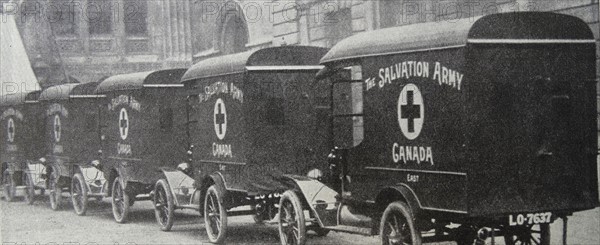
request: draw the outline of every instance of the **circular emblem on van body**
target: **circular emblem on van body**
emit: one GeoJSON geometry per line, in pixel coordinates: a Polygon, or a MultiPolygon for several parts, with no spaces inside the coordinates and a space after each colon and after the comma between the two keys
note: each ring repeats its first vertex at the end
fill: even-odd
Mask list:
{"type": "Polygon", "coordinates": [[[9,118],[7,122],[7,139],[10,143],[14,142],[14,138],[15,136],[16,130],[13,118],[9,118]]]}
{"type": "Polygon", "coordinates": [[[215,132],[219,140],[223,140],[226,134],[227,128],[227,116],[225,104],[221,98],[217,99],[217,100],[215,104],[214,111],[214,126],[215,132]]]}
{"type": "Polygon", "coordinates": [[[413,84],[407,84],[403,89],[400,94],[398,101],[398,121],[402,132],[407,139],[412,140],[416,139],[420,134],[423,126],[425,115],[423,98],[421,93],[417,86],[413,84]]]}
{"type": "Polygon", "coordinates": [[[54,120],[54,125],[53,129],[54,133],[54,138],[56,143],[60,142],[61,138],[61,133],[62,129],[61,120],[59,115],[55,115],[54,120]]]}
{"type": "Polygon", "coordinates": [[[118,124],[119,126],[119,130],[120,136],[122,140],[126,140],[128,136],[129,124],[128,113],[126,109],[124,108],[123,107],[120,111],[119,116],[119,120],[118,124]]]}

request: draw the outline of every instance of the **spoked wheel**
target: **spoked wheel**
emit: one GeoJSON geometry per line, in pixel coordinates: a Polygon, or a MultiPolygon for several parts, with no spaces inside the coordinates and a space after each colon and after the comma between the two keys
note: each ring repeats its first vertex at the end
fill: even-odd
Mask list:
{"type": "Polygon", "coordinates": [[[541,224],[539,225],[530,226],[522,227],[517,227],[504,231],[506,232],[504,236],[506,245],[550,245],[550,228],[549,224],[541,224]]]}
{"type": "Polygon", "coordinates": [[[131,203],[129,195],[125,193],[123,185],[121,183],[121,177],[116,177],[113,183],[112,190],[112,199],[111,201],[112,205],[112,209],[114,218],[117,223],[125,223],[127,220],[131,203]]]}
{"type": "Polygon", "coordinates": [[[380,227],[380,232],[381,240],[383,245],[406,245],[404,244],[420,245],[422,241],[420,232],[416,229],[413,215],[408,205],[403,202],[394,202],[389,204],[382,216],[380,227]]]}
{"type": "Polygon", "coordinates": [[[80,173],[76,173],[73,178],[71,185],[71,197],[74,209],[77,215],[82,216],[86,214],[88,201],[88,192],[83,175],[80,173]]]}
{"type": "Polygon", "coordinates": [[[31,205],[33,204],[35,196],[35,190],[33,180],[31,176],[31,174],[25,172],[24,174],[23,172],[23,180],[26,188],[25,189],[24,201],[28,204],[31,205]]]}
{"type": "Polygon", "coordinates": [[[223,194],[218,191],[215,185],[212,185],[207,191],[204,202],[204,213],[205,225],[208,237],[211,243],[222,243],[225,241],[227,229],[227,211],[223,204],[223,194]]]}
{"type": "Polygon", "coordinates": [[[155,215],[157,221],[160,225],[162,231],[168,231],[172,228],[174,221],[173,213],[174,211],[174,207],[173,196],[170,189],[168,182],[164,179],[160,179],[157,183],[155,187],[155,192],[153,200],[154,205],[155,215]]]}
{"type": "Polygon", "coordinates": [[[12,173],[7,169],[6,169],[3,174],[2,182],[3,186],[3,193],[5,200],[5,201],[10,202],[14,200],[15,193],[16,189],[12,173]]]}
{"type": "Polygon", "coordinates": [[[294,191],[288,190],[280,197],[279,216],[279,232],[281,243],[283,245],[303,245],[306,241],[306,226],[304,214],[300,200],[294,191]]]}
{"type": "Polygon", "coordinates": [[[49,194],[50,205],[52,210],[59,210],[62,206],[62,190],[58,182],[60,177],[59,172],[55,169],[53,169],[52,173],[50,174],[49,181],[48,179],[50,193],[49,194]]]}

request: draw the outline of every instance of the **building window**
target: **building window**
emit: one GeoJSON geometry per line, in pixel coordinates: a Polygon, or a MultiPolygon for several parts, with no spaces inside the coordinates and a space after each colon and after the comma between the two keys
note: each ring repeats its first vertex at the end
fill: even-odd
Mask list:
{"type": "Polygon", "coordinates": [[[92,35],[100,35],[111,34],[113,30],[112,24],[113,20],[112,16],[113,14],[113,8],[111,0],[88,0],[87,11],[87,17],[89,33],[92,35]]]}
{"type": "Polygon", "coordinates": [[[352,35],[353,34],[352,25],[352,17],[350,8],[345,8],[334,12],[328,13],[326,16],[325,21],[327,37],[329,46],[332,46],[343,39],[352,35]]]}
{"type": "Polygon", "coordinates": [[[147,0],[124,0],[124,9],[125,17],[124,15],[125,32],[127,35],[134,36],[147,36],[147,19],[148,13],[147,0]]]}
{"type": "Polygon", "coordinates": [[[386,0],[380,2],[380,28],[385,28],[390,27],[397,26],[401,25],[402,21],[403,14],[402,9],[403,1],[394,1],[386,0]]]}
{"type": "Polygon", "coordinates": [[[77,35],[78,31],[78,25],[79,19],[75,11],[73,1],[69,0],[53,0],[49,6],[49,21],[52,26],[54,33],[59,36],[70,36],[77,35]]]}

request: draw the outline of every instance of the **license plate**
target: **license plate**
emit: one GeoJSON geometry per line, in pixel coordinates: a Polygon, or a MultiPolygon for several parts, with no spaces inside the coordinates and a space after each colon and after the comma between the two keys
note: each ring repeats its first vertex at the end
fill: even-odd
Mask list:
{"type": "Polygon", "coordinates": [[[535,225],[536,224],[548,224],[552,222],[552,213],[550,212],[547,212],[543,213],[537,213],[517,214],[509,215],[509,225],[512,226],[535,225]]]}

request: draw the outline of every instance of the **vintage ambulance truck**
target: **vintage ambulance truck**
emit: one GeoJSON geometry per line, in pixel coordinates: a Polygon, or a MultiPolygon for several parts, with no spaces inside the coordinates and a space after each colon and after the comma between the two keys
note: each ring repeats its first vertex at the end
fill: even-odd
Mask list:
{"type": "Polygon", "coordinates": [[[276,207],[281,193],[295,186],[285,174],[305,175],[318,168],[327,168],[326,158],[329,151],[328,133],[327,86],[320,90],[314,88],[315,75],[323,67],[318,64],[319,60],[326,52],[324,48],[301,46],[282,46],[250,51],[204,60],[191,67],[182,78],[188,97],[188,124],[191,145],[187,167],[180,168],[180,173],[172,170],[163,170],[166,178],[158,183],[155,198],[157,219],[163,230],[168,230],[172,224],[172,211],[174,207],[199,209],[204,216],[206,229],[210,241],[214,243],[224,242],[227,234],[227,216],[254,215],[257,222],[273,219],[278,212],[276,207]],[[242,206],[251,206],[251,209],[234,209],[242,206]]]}
{"type": "Polygon", "coordinates": [[[100,113],[100,122],[101,142],[103,157],[101,168],[108,183],[105,194],[111,197],[113,215],[116,222],[123,223],[127,221],[131,205],[137,200],[150,200],[154,185],[161,176],[160,167],[174,167],[185,160],[185,153],[188,147],[186,125],[185,96],[183,92],[183,85],[179,82],[186,69],[168,69],[111,76],[100,83],[96,90],[96,94],[103,95],[107,97],[100,113]]]}
{"type": "Polygon", "coordinates": [[[43,177],[45,173],[45,167],[37,160],[44,156],[43,139],[43,119],[41,116],[41,108],[38,102],[38,97],[42,91],[35,91],[3,95],[0,98],[0,123],[2,130],[0,130],[0,138],[1,142],[0,157],[2,176],[2,180],[3,196],[6,201],[12,201],[18,196],[23,196],[25,202],[31,204],[34,202],[35,190],[40,188],[42,195],[46,186],[45,180],[43,177]]]}
{"type": "Polygon", "coordinates": [[[106,98],[102,95],[96,95],[94,91],[100,82],[90,82],[81,84],[73,83],[58,85],[47,88],[41,94],[39,100],[43,110],[40,115],[40,120],[44,122],[44,135],[43,140],[46,151],[44,158],[46,162],[50,205],[53,210],[59,210],[63,205],[63,193],[70,193],[75,212],[79,215],[85,215],[87,208],[87,196],[95,196],[99,201],[103,197],[101,189],[103,188],[105,181],[101,171],[92,165],[92,162],[99,160],[100,141],[99,128],[99,115],[100,107],[106,98]]]}
{"type": "Polygon", "coordinates": [[[456,241],[460,244],[482,243],[497,236],[503,237],[506,244],[550,244],[550,223],[579,211],[598,207],[598,182],[596,157],[598,153],[596,89],[596,42],[589,26],[578,18],[554,13],[521,12],[497,14],[476,18],[382,29],[349,37],[333,47],[321,60],[324,68],[315,87],[329,87],[330,99],[332,152],[329,156],[329,171],[325,171],[322,182],[295,177],[296,187],[283,193],[279,204],[281,244],[303,244],[306,239],[306,228],[314,225],[323,229],[381,236],[381,244],[418,244],[435,241],[456,241]]]}

